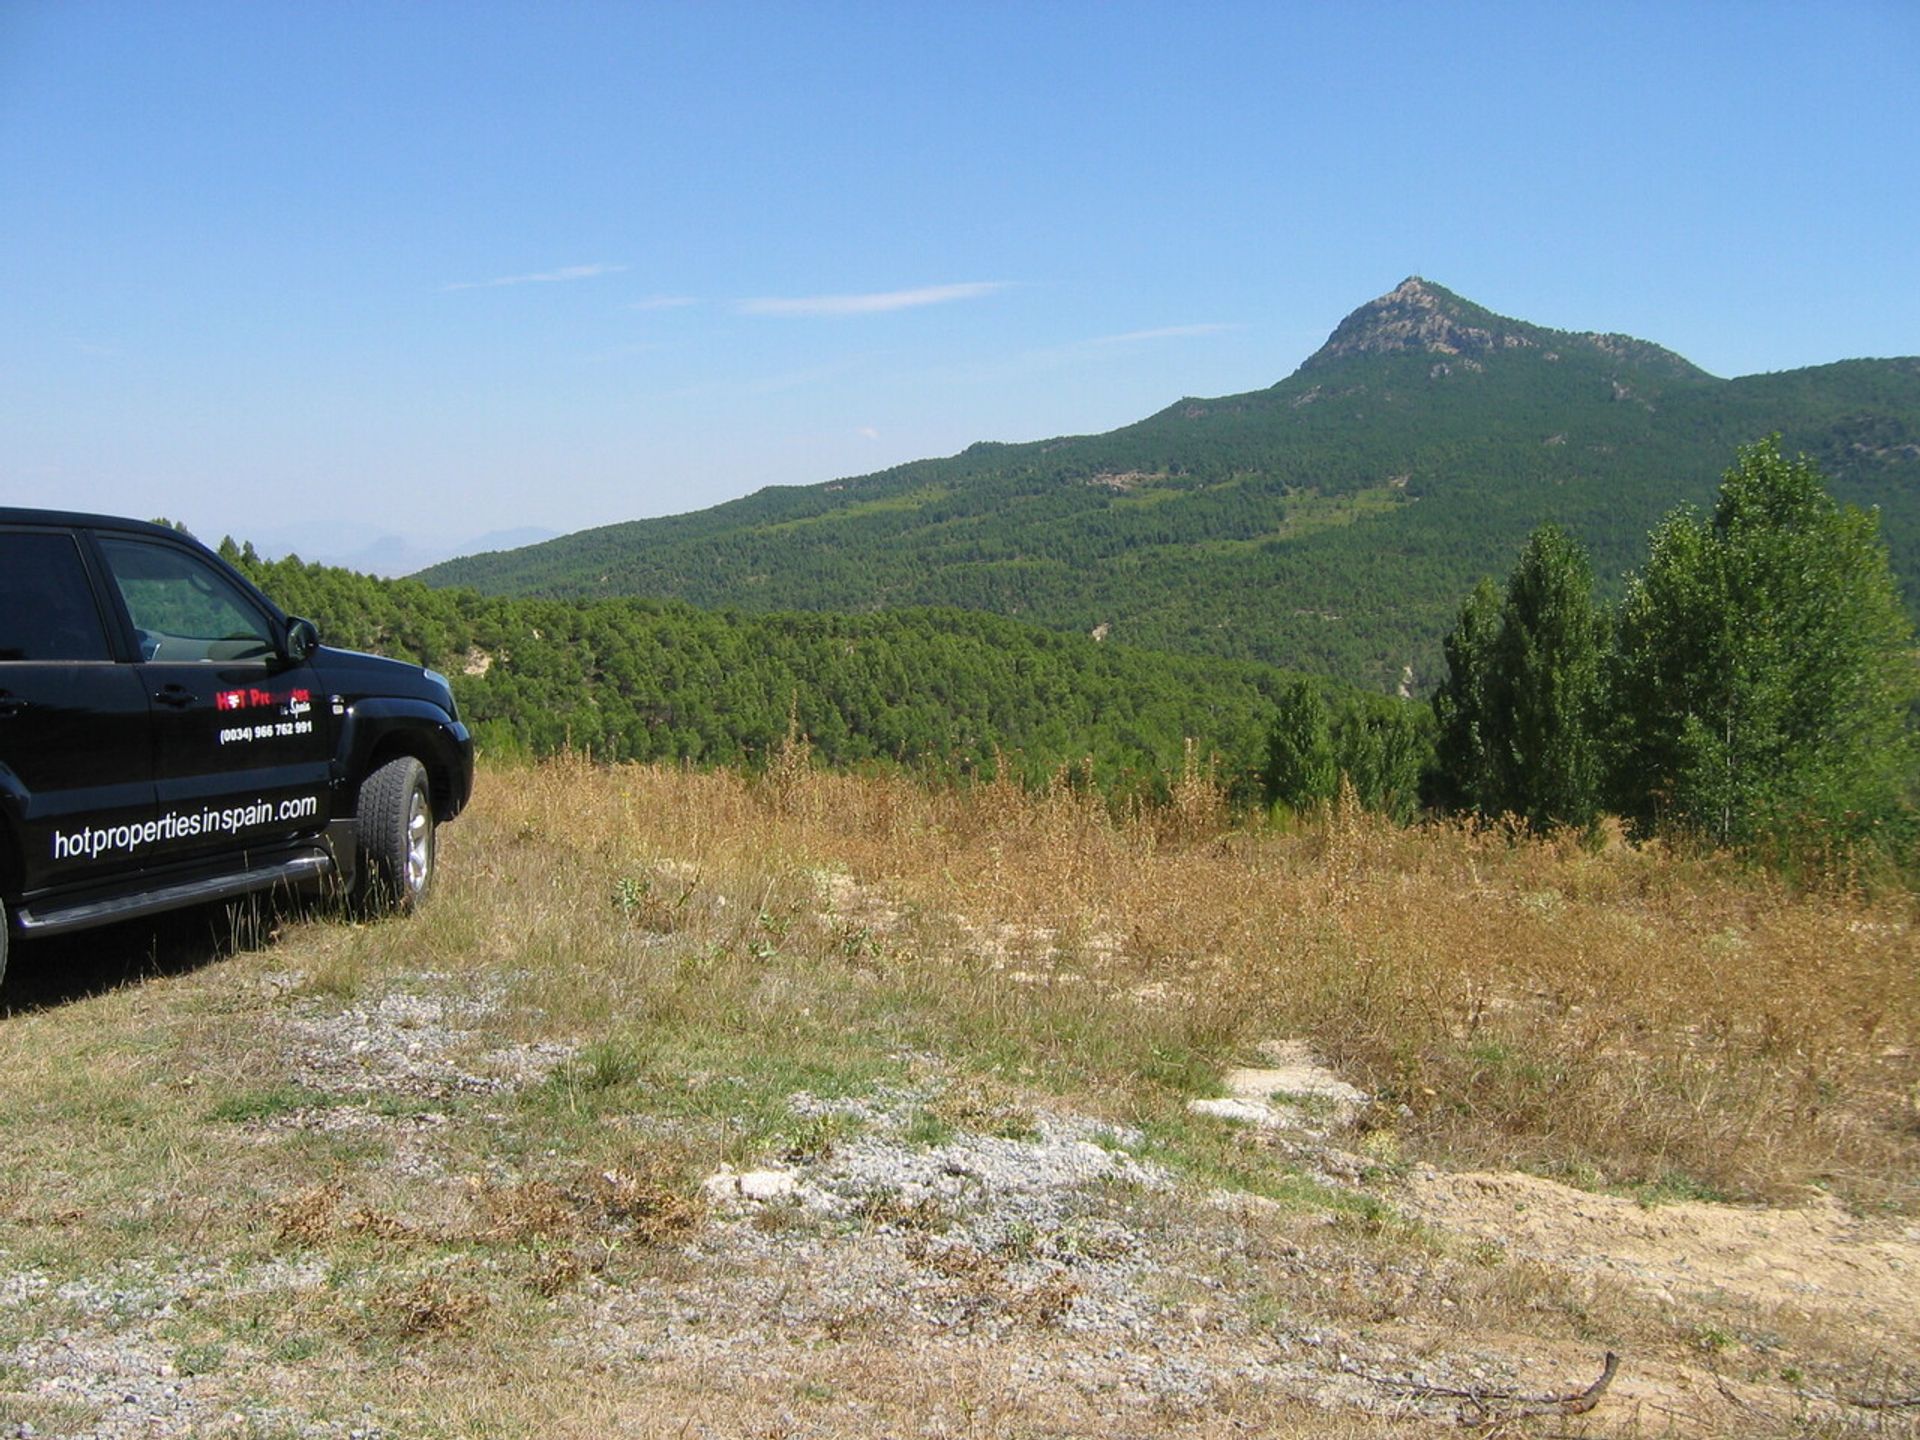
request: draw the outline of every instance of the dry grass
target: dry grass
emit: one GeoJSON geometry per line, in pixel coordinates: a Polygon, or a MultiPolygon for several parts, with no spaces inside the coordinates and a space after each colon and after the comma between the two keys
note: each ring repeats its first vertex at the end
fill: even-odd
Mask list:
{"type": "MultiPolygon", "coordinates": [[[[1284,1149],[1189,1118],[1184,1105],[1265,1040],[1301,1036],[1382,1099],[1358,1144],[1383,1171],[1416,1159],[1528,1168],[1659,1196],[1793,1197],[1822,1186],[1864,1211],[1920,1208],[1920,967],[1910,898],[1791,892],[1761,875],[1615,842],[1594,850],[1454,825],[1403,831],[1343,808],[1283,832],[1232,830],[1210,777],[1191,761],[1168,807],[1117,816],[1069,775],[1038,796],[1001,782],[962,792],[814,771],[798,737],[767,778],[557,761],[484,773],[475,808],[444,833],[442,892],[415,922],[369,925],[294,916],[275,943],[94,985],[5,1019],[0,1067],[0,1252],[53,1299],[0,1309],[0,1350],[54,1327],[125,1326],[227,1369],[198,1379],[351,1428],[371,1412],[418,1434],[1428,1434],[1433,1423],[1330,1412],[1252,1386],[1164,1412],[1065,1381],[1078,1279],[1103,1237],[1037,1236],[1019,1253],[961,1243],[937,1202],[877,1191],[834,1244],[897,1246],[924,1281],[969,1294],[1013,1339],[902,1340],[899,1311],[740,1318],[752,1339],[704,1336],[675,1306],[724,1312],[728,1285],[778,1276],[778,1260],[715,1259],[698,1181],[720,1167],[815,1160],[855,1133],[844,1116],[796,1110],[792,1100],[907,1093],[928,1131],[1029,1137],[1048,1106],[1137,1129],[1140,1153],[1199,1180],[1283,1202],[1244,1221],[1197,1224],[1191,1192],[1168,1194],[1138,1240],[1210,1281],[1165,1303],[1207,1312],[1193,1344],[1307,1322],[1402,1337],[1437,1357],[1461,1345],[1538,1343],[1558,1374],[1590,1376],[1599,1346],[1694,1365],[1722,1318],[1689,1302],[1666,1310],[1610,1285],[1432,1237],[1288,1172],[1284,1149]],[[189,1305],[121,1299],[110,1323],[88,1308],[89,1286],[138,1297],[149,1273],[225,1273],[232,1284],[189,1305]],[[379,1022],[396,1068],[358,1070],[352,1045],[301,1029],[343,1016],[379,1022]]],[[[1863,1391],[1872,1346],[1790,1336],[1732,1341],[1712,1358],[1754,1377],[1804,1365],[1808,1388],[1863,1391]]],[[[0,1367],[0,1417],[52,1414],[0,1367]]],[[[777,1256],[783,1224],[818,1224],[768,1207],[755,1234],[777,1256]]],[[[1795,1433],[1776,1407],[1721,1433],[1795,1433]]],[[[1654,1412],[1609,1433],[1667,1433],[1654,1412]]],[[[1892,1394],[1913,1378],[1898,1364],[1879,1383],[1892,1394]]]]}
{"type": "Polygon", "coordinates": [[[1405,830],[1345,808],[1283,834],[1230,831],[1204,778],[1190,767],[1169,809],[1119,818],[1066,777],[1038,797],[1005,783],[931,794],[905,781],[778,769],[772,781],[654,769],[602,771],[566,760],[515,776],[512,833],[543,835],[607,877],[589,896],[636,875],[658,894],[697,874],[699,887],[675,908],[680,926],[719,947],[802,946],[940,993],[955,1026],[992,1034],[1003,1061],[1066,1089],[1114,1090],[1202,1075],[1264,1038],[1306,1035],[1359,1082],[1414,1113],[1398,1125],[1403,1150],[1669,1194],[1782,1199],[1820,1186],[1864,1208],[1920,1204],[1920,962],[1911,897],[1792,892],[1763,874],[1614,841],[1598,848],[1446,823],[1405,830]]]}

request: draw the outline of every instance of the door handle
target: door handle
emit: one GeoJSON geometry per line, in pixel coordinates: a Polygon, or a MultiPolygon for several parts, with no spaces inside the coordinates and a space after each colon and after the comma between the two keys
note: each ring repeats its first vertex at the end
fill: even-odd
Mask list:
{"type": "Polygon", "coordinates": [[[28,702],[22,698],[16,697],[0,692],[0,718],[7,718],[19,713],[28,707],[28,702]]]}
{"type": "Polygon", "coordinates": [[[176,708],[186,708],[194,703],[197,697],[180,685],[171,683],[156,691],[153,698],[158,702],[176,708]]]}

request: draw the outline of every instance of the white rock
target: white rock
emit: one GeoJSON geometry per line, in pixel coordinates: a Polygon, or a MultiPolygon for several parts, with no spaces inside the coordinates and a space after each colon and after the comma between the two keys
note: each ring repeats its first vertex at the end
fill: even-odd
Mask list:
{"type": "Polygon", "coordinates": [[[737,1200],[766,1201],[785,1197],[794,1193],[797,1188],[797,1179],[791,1172],[776,1170],[760,1170],[739,1172],[724,1168],[702,1182],[702,1191],[713,1203],[737,1200]]]}
{"type": "Polygon", "coordinates": [[[1190,1111],[1244,1123],[1265,1126],[1275,1126],[1283,1123],[1282,1117],[1269,1106],[1258,1101],[1231,1097],[1213,1099],[1197,1099],[1189,1102],[1188,1107],[1190,1111]]]}
{"type": "Polygon", "coordinates": [[[739,1192],[745,1198],[755,1200],[770,1200],[792,1194],[797,1187],[797,1180],[790,1172],[763,1170],[744,1173],[738,1177],[739,1192]]]}
{"type": "Polygon", "coordinates": [[[1273,1063],[1269,1068],[1232,1070],[1226,1075],[1223,1082],[1230,1094],[1250,1098],[1265,1099],[1277,1093],[1292,1096],[1315,1096],[1347,1104],[1364,1104],[1370,1098],[1365,1092],[1346,1082],[1316,1059],[1301,1041],[1263,1043],[1261,1050],[1273,1063]]]}

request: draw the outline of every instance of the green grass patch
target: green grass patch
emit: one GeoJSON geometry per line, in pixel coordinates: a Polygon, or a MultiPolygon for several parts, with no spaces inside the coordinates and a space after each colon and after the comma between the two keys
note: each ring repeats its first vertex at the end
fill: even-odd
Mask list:
{"type": "Polygon", "coordinates": [[[206,1113],[208,1121],[240,1124],[261,1122],[296,1111],[337,1106],[350,1102],[338,1096],[294,1084],[283,1084],[238,1092],[214,1104],[206,1113]]]}
{"type": "Polygon", "coordinates": [[[929,1148],[935,1148],[949,1143],[956,1134],[953,1124],[929,1108],[922,1106],[913,1111],[904,1132],[904,1138],[908,1144],[929,1148]]]}
{"type": "Polygon", "coordinates": [[[1626,1188],[1625,1192],[1646,1208],[1681,1202],[1728,1203],[1733,1199],[1726,1191],[1710,1182],[1679,1170],[1669,1169],[1650,1181],[1626,1188]]]}
{"type": "MultiPolygon", "coordinates": [[[[800,1092],[824,1101],[864,1096],[904,1078],[901,1064],[873,1051],[871,1039],[830,1027],[814,1028],[785,1019],[765,1030],[714,1025],[652,1026],[644,1033],[613,1036],[596,1042],[521,1097],[522,1110],[562,1125],[589,1131],[610,1116],[643,1116],[671,1124],[692,1143],[701,1137],[731,1162],[747,1162],[773,1155],[804,1157],[824,1154],[859,1128],[853,1117],[833,1114],[802,1116],[794,1112],[791,1099],[800,1092]]],[[[579,1132],[574,1144],[587,1149],[600,1142],[579,1132]]]]}
{"type": "Polygon", "coordinates": [[[1391,512],[1409,503],[1405,489],[1390,482],[1371,487],[1332,495],[1303,491],[1287,498],[1284,521],[1272,538],[1290,540],[1350,525],[1391,512]]]}
{"type": "Polygon", "coordinates": [[[73,1402],[43,1400],[0,1394],[0,1424],[8,1425],[10,1434],[25,1435],[32,1434],[53,1436],[90,1434],[96,1431],[103,1413],[98,1408],[73,1402]]]}
{"type": "Polygon", "coordinates": [[[217,1342],[184,1346],[175,1353],[174,1369],[180,1376],[191,1377],[213,1374],[222,1369],[226,1361],[226,1348],[217,1342]]]}
{"type": "Polygon", "coordinates": [[[772,535],[794,532],[823,525],[832,528],[866,516],[913,513],[948,497],[952,489],[947,486],[929,486],[896,495],[856,502],[817,515],[763,524],[753,527],[753,534],[772,535]]]}
{"type": "Polygon", "coordinates": [[[1231,1122],[1181,1114],[1160,1116],[1142,1123],[1143,1141],[1129,1151],[1135,1158],[1164,1167],[1182,1177],[1209,1186],[1259,1196],[1298,1211],[1366,1212],[1378,1206],[1378,1202],[1353,1192],[1338,1190],[1282,1164],[1273,1153],[1255,1147],[1247,1130],[1231,1122]]]}
{"type": "Polygon", "coordinates": [[[829,1112],[795,1117],[769,1137],[770,1150],[783,1162],[792,1164],[815,1163],[830,1157],[839,1145],[860,1133],[864,1126],[858,1117],[844,1113],[829,1112]]]}

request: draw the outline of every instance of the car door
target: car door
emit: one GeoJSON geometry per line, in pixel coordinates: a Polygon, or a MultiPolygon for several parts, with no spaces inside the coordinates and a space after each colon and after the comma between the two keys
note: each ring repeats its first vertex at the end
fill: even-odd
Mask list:
{"type": "Polygon", "coordinates": [[[155,805],[146,693],[129,655],[117,655],[101,594],[73,534],[62,528],[0,527],[0,812],[4,812],[4,848],[11,844],[19,891],[28,895],[53,885],[113,878],[140,869],[154,838],[155,805]]]}
{"type": "Polygon", "coordinates": [[[251,591],[194,548],[157,537],[100,531],[95,538],[107,573],[124,605],[141,652],[137,666],[151,710],[152,760],[162,853],[182,859],[219,852],[247,851],[319,832],[329,819],[331,720],[312,665],[285,659],[280,624],[251,591]]]}

